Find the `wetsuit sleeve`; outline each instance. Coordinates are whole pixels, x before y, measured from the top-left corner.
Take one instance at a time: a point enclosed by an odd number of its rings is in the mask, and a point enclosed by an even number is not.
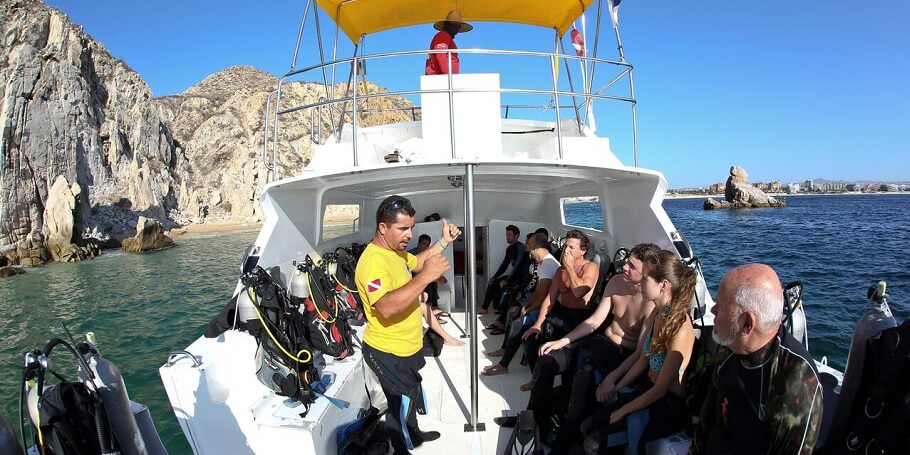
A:
[[[517,242],[513,245],[516,246],[515,253],[514,265],[510,274],[507,280],[510,285],[513,285],[521,281],[527,274],[528,268],[525,259],[528,255],[524,253],[524,246],[521,242]]]
[[[693,440],[688,453],[692,455],[700,455],[706,453],[707,447],[707,442],[711,431],[715,424],[718,411],[718,375],[716,369],[731,352],[722,347],[719,347],[715,363],[715,367],[710,370],[710,380],[707,393],[700,414],[699,422],[693,436]]]
[[[502,279],[501,275],[505,272],[510,262],[509,254],[509,250],[507,247],[506,253],[504,257],[502,262],[492,277],[496,279]]]
[[[780,388],[774,393],[770,393],[767,412],[767,422],[769,434],[773,436],[769,453],[792,454],[811,454],[817,438],[822,414],[822,390],[815,372],[807,362],[803,361],[780,370],[786,372],[784,380],[779,382]]]

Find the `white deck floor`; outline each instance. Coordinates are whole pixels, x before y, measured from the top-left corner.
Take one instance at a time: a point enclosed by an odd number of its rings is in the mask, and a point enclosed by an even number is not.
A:
[[[509,373],[490,377],[479,376],[478,422],[485,424],[486,430],[481,432],[465,432],[465,426],[470,420],[471,397],[470,380],[469,339],[464,338],[466,345],[462,347],[445,346],[439,358],[427,357],[427,364],[421,371],[429,408],[427,415],[417,417],[422,431],[440,431],[442,436],[439,440],[427,443],[414,450],[413,454],[498,454],[503,452],[512,432],[512,428],[501,428],[493,422],[493,418],[504,415],[513,415],[526,408],[529,392],[520,391],[520,385],[529,381],[531,376],[529,368],[520,364],[523,348],[510,363]],[[482,353],[499,349],[504,335],[491,336],[482,328],[496,319],[496,315],[492,313],[478,320],[479,370],[501,359],[487,357]],[[457,326],[467,330],[464,312],[452,312],[452,320],[442,326],[448,333],[457,338],[462,334]]]

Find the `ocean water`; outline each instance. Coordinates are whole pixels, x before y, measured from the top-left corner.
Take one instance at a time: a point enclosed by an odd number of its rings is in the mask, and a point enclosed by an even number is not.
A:
[[[684,234],[702,264],[706,280],[713,296],[723,274],[730,269],[749,262],[762,262],[774,267],[783,283],[799,280],[804,285],[803,300],[809,323],[809,347],[814,357],[828,356],[829,364],[843,370],[854,325],[867,306],[866,291],[880,280],[887,281],[891,307],[898,322],[910,315],[910,260],[907,253],[910,248],[910,194],[889,195],[793,196],[786,199],[789,207],[781,209],[728,210],[706,211],[702,209],[703,199],[667,199],[663,205],[676,228]],[[583,203],[568,206],[573,218],[583,220],[595,219],[596,204]]]
[[[54,264],[29,270],[25,275],[0,280],[0,413],[15,427],[23,352],[41,347],[51,336],[64,336],[63,321],[76,334],[95,331],[102,354],[119,365],[132,398],[149,406],[164,442],[171,454],[191,453],[169,405],[157,371],[170,350],[181,349],[200,336],[205,326],[228,300],[238,275],[238,264],[244,248],[256,238],[254,232],[180,241],[177,248],[149,255],[107,254],[94,260],[75,264]],[[815,357],[826,355],[834,366],[844,367],[853,325],[864,310],[867,287],[882,279],[888,281],[892,309],[899,320],[910,314],[910,264],[906,252],[910,247],[910,195],[872,195],[868,196],[804,196],[788,198],[789,208],[740,211],[702,211],[702,199],[670,199],[663,204],[677,228],[682,231],[701,260],[712,293],[726,270],[749,261],[766,262],[775,268],[783,281],[801,280],[805,286],[804,299],[809,319],[810,347]],[[569,206],[567,215],[578,224],[591,224],[597,204],[583,203]],[[56,371],[73,371],[70,357],[60,348],[53,353]]]

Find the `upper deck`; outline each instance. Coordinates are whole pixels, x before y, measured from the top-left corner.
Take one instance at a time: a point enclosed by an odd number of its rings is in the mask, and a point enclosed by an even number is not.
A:
[[[462,74],[423,76],[424,62],[429,54],[440,54],[453,59],[453,50],[415,49],[366,54],[366,42],[371,33],[410,25],[431,23],[444,17],[451,5],[397,5],[367,1],[331,1],[308,1],[291,68],[280,80],[278,89],[269,97],[265,111],[266,137],[262,153],[271,181],[290,176],[278,176],[278,154],[283,148],[282,123],[307,124],[313,156],[299,176],[341,172],[378,167],[395,160],[405,163],[449,163],[553,160],[620,169],[624,162],[637,166],[634,86],[632,82],[632,66],[620,55],[619,61],[595,57],[600,36],[596,27],[586,40],[594,43],[593,55],[572,52],[569,30],[582,12],[594,2],[497,2],[489,6],[478,2],[459,2],[458,7],[466,21],[516,22],[537,31],[526,36],[548,37],[534,47],[555,49],[549,52],[516,49],[456,49],[462,62]],[[317,102],[295,103],[282,96],[282,88],[291,82],[317,80],[324,85]],[[326,29],[319,21],[326,16],[335,24],[330,58],[323,39]],[[419,38],[407,40],[427,47],[434,31],[429,26],[420,28]],[[609,2],[597,2],[597,23],[601,24],[601,14],[608,16]],[[615,153],[611,140],[616,135],[622,136],[620,151]],[[338,58],[339,48],[349,48],[350,56]],[[298,60],[309,60],[313,63],[297,69]],[[598,137],[597,123],[607,126]],[[341,31],[353,42],[338,38]]]

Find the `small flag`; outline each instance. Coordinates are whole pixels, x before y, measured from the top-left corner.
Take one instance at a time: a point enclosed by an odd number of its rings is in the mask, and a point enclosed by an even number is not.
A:
[[[369,292],[373,292],[378,291],[382,289],[382,285],[381,280],[377,278],[377,279],[373,280],[368,283],[368,290]]]
[[[578,56],[584,57],[586,54],[585,44],[581,33],[573,27],[573,28],[570,34],[573,47],[575,48],[576,54]]]
[[[608,0],[610,13],[614,26],[618,26],[618,8],[621,0]]]

